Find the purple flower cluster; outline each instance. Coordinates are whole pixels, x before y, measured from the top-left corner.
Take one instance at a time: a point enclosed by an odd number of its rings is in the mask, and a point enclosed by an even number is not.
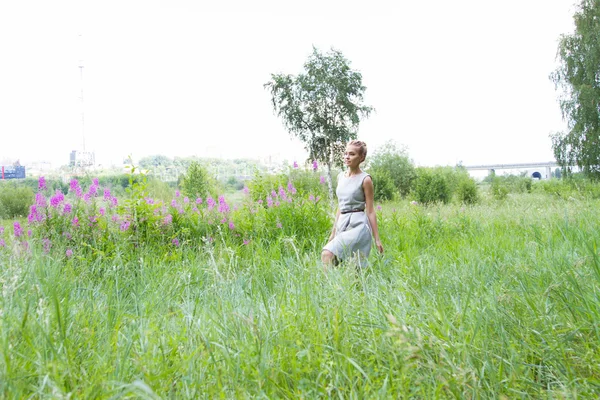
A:
[[[46,181],[44,176],[40,176],[38,182],[38,190],[42,191],[47,189]]]

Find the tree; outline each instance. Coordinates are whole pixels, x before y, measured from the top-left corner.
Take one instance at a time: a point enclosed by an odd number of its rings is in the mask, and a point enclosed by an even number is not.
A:
[[[574,16],[575,32],[571,34],[562,36],[559,43],[558,54],[560,66],[550,75],[557,89],[561,88],[563,92],[559,101],[563,117],[567,121],[569,130],[565,133],[561,132],[552,135],[552,146],[557,161],[566,174],[570,173],[570,168],[575,165],[581,168],[585,175],[593,179],[600,179],[600,20],[600,0],[582,0]]]
[[[350,63],[339,51],[332,49],[327,54],[322,54],[313,46],[313,52],[304,65],[304,72],[298,75],[272,74],[271,80],[264,85],[271,93],[274,112],[279,116],[290,133],[301,140],[309,154],[310,159],[317,160],[327,167],[327,179],[331,201],[333,202],[333,192],[331,168],[337,165],[341,167],[343,149],[347,142],[357,137],[357,132],[361,117],[368,117],[373,108],[363,104],[363,97],[366,87],[362,85],[362,74],[350,68]]]
[[[396,190],[402,197],[406,197],[411,191],[413,181],[416,179],[416,173],[414,165],[410,159],[405,147],[399,149],[394,141],[390,140],[385,143],[382,147],[378,148],[370,158],[369,161],[368,171],[372,174],[380,174],[380,171],[386,171],[393,182]]]
[[[208,172],[197,162],[193,161],[190,164],[182,181],[182,190],[185,196],[194,198],[199,196],[204,197],[210,192],[211,186],[210,178]]]

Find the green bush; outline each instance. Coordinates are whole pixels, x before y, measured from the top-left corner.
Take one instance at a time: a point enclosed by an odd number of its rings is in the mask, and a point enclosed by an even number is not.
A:
[[[413,183],[417,176],[415,168],[407,153],[406,149],[399,149],[393,141],[389,141],[376,151],[372,156],[368,158],[368,172],[373,176],[383,176],[385,171],[391,179],[396,190],[402,197],[406,197],[410,193]]]
[[[451,188],[448,174],[440,173],[443,171],[438,168],[434,169],[421,167],[423,168],[417,168],[417,177],[415,187],[413,192],[417,201],[424,204],[429,204],[438,202],[447,203],[451,200]]]
[[[326,177],[311,171],[306,171],[298,169],[291,169],[287,174],[283,173],[274,175],[267,174],[256,171],[252,180],[247,183],[251,197],[254,201],[263,200],[274,191],[278,192],[280,188],[288,191],[289,185],[293,186],[299,196],[304,197],[311,195],[324,198],[328,195],[328,186],[326,182]],[[333,185],[334,191],[337,184],[337,173],[333,173]]]
[[[33,203],[34,197],[34,193],[32,189],[26,186],[18,186],[13,183],[9,184],[4,184],[0,185],[0,217],[6,219],[18,217],[22,217],[27,215],[30,207]]]
[[[393,180],[390,175],[386,170],[382,169],[375,169],[370,172],[371,177],[373,181],[374,189],[374,200],[378,201],[382,201],[393,200],[397,191],[396,187]]]
[[[181,186],[183,194],[191,198],[204,197],[211,193],[211,190],[214,185],[206,169],[197,162],[191,162],[184,177],[183,177]]]
[[[479,196],[477,184],[474,179],[468,176],[463,176],[459,181],[456,188],[456,193],[458,201],[465,204],[474,204],[479,202]]]
[[[500,179],[497,176],[492,178],[491,185],[491,192],[493,197],[498,200],[503,200],[507,198],[509,191],[509,190],[504,181]]]

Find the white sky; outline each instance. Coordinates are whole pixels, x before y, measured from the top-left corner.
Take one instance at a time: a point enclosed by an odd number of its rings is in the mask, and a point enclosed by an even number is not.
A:
[[[548,77],[555,68],[558,37],[573,30],[574,0],[431,0],[427,1],[283,0],[230,1],[152,0],[55,1],[3,0],[0,4],[0,159],[19,159],[23,162],[47,160],[57,166],[68,162],[69,151],[82,148],[79,59],[83,60],[83,79],[86,150],[95,150],[97,162],[118,163],[129,154],[136,158],[152,154],[256,158],[270,155],[301,160],[306,156],[299,142],[293,141],[271,109],[269,93],[262,87],[272,73],[299,73],[314,45],[324,52],[333,47],[341,51],[363,75],[367,103],[377,111],[360,125],[359,137],[373,150],[390,138],[409,147],[409,155],[420,165],[478,164],[545,161],[553,159],[549,133],[564,129],[554,87]]]

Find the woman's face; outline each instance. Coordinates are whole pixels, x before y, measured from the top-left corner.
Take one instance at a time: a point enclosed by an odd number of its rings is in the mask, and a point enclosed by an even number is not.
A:
[[[344,162],[348,167],[353,168],[357,168],[364,159],[360,153],[360,147],[352,145],[348,145],[344,154]]]

